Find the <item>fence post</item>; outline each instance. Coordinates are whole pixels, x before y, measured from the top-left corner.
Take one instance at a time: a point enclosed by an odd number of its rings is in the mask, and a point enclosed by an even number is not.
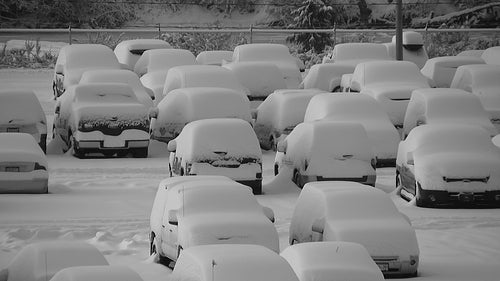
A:
[[[69,34],[69,45],[73,44],[72,43],[72,29],[70,24],[68,28]]]
[[[253,26],[251,23],[250,28],[250,43],[253,43]]]
[[[335,47],[336,43],[336,38],[337,26],[335,21],[334,24],[334,28],[333,33],[334,31],[334,37],[333,44]]]
[[[156,24],[158,25],[158,39],[161,39],[161,24],[160,23]]]

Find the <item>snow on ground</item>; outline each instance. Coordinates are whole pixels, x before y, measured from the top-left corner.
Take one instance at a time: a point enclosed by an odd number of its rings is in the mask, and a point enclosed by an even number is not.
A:
[[[165,279],[171,271],[165,267],[152,262],[153,258],[148,256],[148,247],[149,216],[157,186],[161,180],[167,176],[167,159],[166,144],[154,142],[150,150],[150,158],[144,159],[123,158],[107,159],[78,159],[67,154],[54,154],[48,155],[50,173],[49,194],[0,194],[0,269],[5,268],[18,251],[28,243],[46,240],[85,241],[96,246],[112,265],[129,265],[141,275],[145,281]],[[378,169],[376,187],[388,192],[399,209],[410,217],[416,230],[421,254],[418,280],[500,280],[500,209],[431,209],[417,208],[394,194],[395,168]],[[272,171],[274,156],[272,152],[264,151],[263,156],[264,195],[257,196],[260,203],[273,209],[277,218],[276,225],[280,239],[280,246],[283,250],[288,244],[288,230],[294,206],[300,191],[290,182],[289,177],[274,177]],[[49,128],[52,127],[54,104],[51,86],[52,70],[35,70],[1,69],[0,74],[0,85],[5,89],[13,88],[34,90],[41,102],[49,121]]]

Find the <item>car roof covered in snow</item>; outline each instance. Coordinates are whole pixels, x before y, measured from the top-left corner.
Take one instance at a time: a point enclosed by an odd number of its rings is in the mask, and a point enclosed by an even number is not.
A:
[[[79,84],[73,88],[74,92],[74,101],[79,102],[104,103],[139,103],[139,102],[131,87],[129,85],[121,83],[91,83],[87,84]]]
[[[157,39],[133,39],[129,40],[126,40],[122,41],[116,45],[115,49],[115,53],[123,48],[129,51],[132,50],[145,50],[154,49],[169,48],[171,47],[169,43],[163,40]]]
[[[487,64],[500,65],[500,46],[494,46],[496,47],[491,47],[485,50],[481,56],[481,57]]]
[[[371,61],[369,62],[364,62],[357,65],[354,71],[351,81],[351,89],[354,90],[359,91],[368,86],[376,85],[399,84],[408,86],[409,84],[414,85],[418,85],[422,87],[428,87],[427,77],[423,76],[416,64],[408,61]]]
[[[27,245],[15,256],[8,267],[8,281],[44,281],[48,280],[61,269],[76,266],[108,265],[108,263],[102,254],[93,246],[89,244],[81,242],[51,241],[39,242]]]
[[[500,89],[500,65],[479,64],[475,65],[465,65],[458,67],[450,87],[462,89],[470,92],[474,92],[477,90],[482,88],[497,87]]]
[[[38,122],[43,121],[46,125],[46,117],[39,101],[33,91],[21,90],[0,90],[0,125],[14,123],[18,120],[24,122]]]
[[[287,46],[282,44],[266,43],[257,43],[255,44],[244,44],[236,46],[233,52],[233,62],[248,61],[258,61],[267,60],[271,61],[282,60],[295,60],[291,55]]]
[[[213,50],[211,51],[203,51],[199,53],[196,57],[196,61],[200,64],[217,65],[222,65],[223,61],[228,62],[232,61],[233,51],[219,50]]]
[[[478,57],[468,56],[446,56],[442,57],[437,57],[429,59],[425,64],[421,70],[422,74],[430,79],[435,83],[437,87],[449,87],[452,81],[457,68],[462,65],[479,64],[484,64],[484,60]]]
[[[384,280],[384,276],[364,246],[358,243],[339,241],[324,241],[320,242],[313,242],[296,244],[288,247],[279,254],[284,257],[289,263],[301,281],[328,280],[336,281],[347,280],[357,280],[361,281],[380,280]]]
[[[113,51],[108,47],[104,45],[98,44],[73,44],[65,48],[66,61],[65,59],[65,67],[70,69],[77,68],[100,67],[106,67],[116,69],[120,69],[120,65]]]
[[[0,133],[0,161],[15,161],[36,162],[43,165],[43,166],[47,167],[47,162],[46,157],[44,153],[32,135],[25,133]]]
[[[141,76],[148,72],[159,71],[164,71],[176,66],[185,65],[192,65],[196,64],[196,59],[193,53],[188,50],[182,49],[152,49],[144,52],[135,65],[134,72]]]
[[[225,244],[223,245],[206,245],[193,247],[183,250],[177,262],[172,275],[172,279],[180,281],[195,280],[191,275],[197,275],[197,280],[208,281],[212,281],[212,273],[218,281],[250,280],[271,281],[299,281],[287,261],[274,252],[262,246],[256,245]]]
[[[92,280],[96,281],[100,280],[113,281],[141,281],[143,280],[137,272],[126,266],[77,266],[64,269],[58,272],[50,281],[87,281]]]
[[[342,43],[334,46],[333,53],[334,62],[345,61],[363,61],[372,59],[375,60],[393,60],[388,54],[387,49],[384,45],[376,43]]]

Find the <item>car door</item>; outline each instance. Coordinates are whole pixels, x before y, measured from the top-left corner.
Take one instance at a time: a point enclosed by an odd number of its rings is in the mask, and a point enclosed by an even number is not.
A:
[[[178,199],[177,192],[173,192],[174,194],[169,194],[165,207],[163,215],[161,229],[162,229],[161,234],[161,248],[163,253],[170,258],[177,258],[178,233],[178,225],[173,224],[169,223],[169,211],[176,209],[177,205],[174,201]]]

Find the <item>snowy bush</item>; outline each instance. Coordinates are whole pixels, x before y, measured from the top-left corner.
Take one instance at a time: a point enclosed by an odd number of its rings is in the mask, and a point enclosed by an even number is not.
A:
[[[160,39],[167,41],[173,48],[180,49],[185,49],[189,50],[196,55],[203,51],[214,50],[233,50],[235,46],[248,43],[248,40],[243,33],[237,34],[211,33],[199,33],[181,32],[179,33],[165,33],[161,35]]]

